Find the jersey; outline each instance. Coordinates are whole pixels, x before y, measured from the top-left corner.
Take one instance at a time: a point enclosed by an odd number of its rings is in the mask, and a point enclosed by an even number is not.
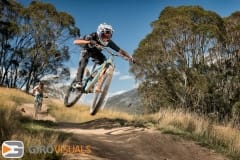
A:
[[[90,34],[83,37],[84,40],[89,40],[87,41],[93,40],[97,42],[97,44],[102,45],[96,32],[94,32]],[[83,48],[91,52],[98,53],[100,52],[101,54],[101,49],[95,48],[97,47],[92,47],[91,44],[85,44],[87,45],[83,46]],[[111,40],[109,40],[108,44],[105,46],[110,48],[117,52],[121,51],[120,50],[120,48]]]
[[[38,95],[44,96],[43,95],[44,89],[42,88],[38,85],[34,87],[33,92],[35,96]]]

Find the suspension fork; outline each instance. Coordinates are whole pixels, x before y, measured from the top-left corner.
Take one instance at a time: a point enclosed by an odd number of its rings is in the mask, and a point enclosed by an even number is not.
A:
[[[111,66],[111,64],[107,64],[100,73],[99,75],[98,82],[97,80],[95,91],[97,92],[101,92],[101,86],[103,82],[105,73],[106,73],[107,69],[109,69]]]

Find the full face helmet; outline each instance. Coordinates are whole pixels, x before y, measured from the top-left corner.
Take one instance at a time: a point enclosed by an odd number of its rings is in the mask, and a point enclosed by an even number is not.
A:
[[[103,23],[99,25],[97,29],[97,33],[99,38],[99,40],[102,44],[102,45],[106,46],[111,38],[114,30],[113,29],[111,25],[104,23]]]

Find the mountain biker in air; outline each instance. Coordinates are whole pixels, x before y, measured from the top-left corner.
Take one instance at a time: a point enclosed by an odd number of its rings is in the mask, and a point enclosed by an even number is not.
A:
[[[75,87],[79,89],[82,89],[82,82],[84,71],[88,63],[89,58],[92,57],[100,66],[106,59],[106,58],[102,52],[101,53],[102,49],[101,47],[108,47],[119,53],[121,55],[127,59],[132,62],[136,62],[135,61],[132,56],[131,56],[125,51],[118,47],[111,39],[114,31],[111,25],[105,23],[98,25],[97,31],[90,34],[86,35],[81,39],[86,40],[91,42],[89,43],[84,45],[81,51],[81,58],[79,63],[79,67],[77,73],[76,79],[76,83]],[[74,44],[79,44],[77,40],[76,41],[75,39]]]

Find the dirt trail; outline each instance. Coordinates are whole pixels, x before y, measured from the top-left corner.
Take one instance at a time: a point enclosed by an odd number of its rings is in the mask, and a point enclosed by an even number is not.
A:
[[[74,145],[79,145],[83,146],[83,150],[87,151],[87,146],[90,147],[91,153],[87,152],[75,154],[66,154],[63,156],[63,160],[132,160],[227,160],[229,159],[206,148],[202,147],[195,142],[187,140],[185,140],[179,136],[164,134],[161,133],[152,129],[141,128],[137,128],[132,126],[124,127],[121,126],[122,120],[117,121],[104,118],[84,123],[74,123],[56,122],[58,125],[54,128],[64,132],[73,133],[73,137],[69,144]],[[41,118],[44,120],[54,119],[47,114],[43,114]],[[26,112],[31,112],[28,105],[24,106]]]

